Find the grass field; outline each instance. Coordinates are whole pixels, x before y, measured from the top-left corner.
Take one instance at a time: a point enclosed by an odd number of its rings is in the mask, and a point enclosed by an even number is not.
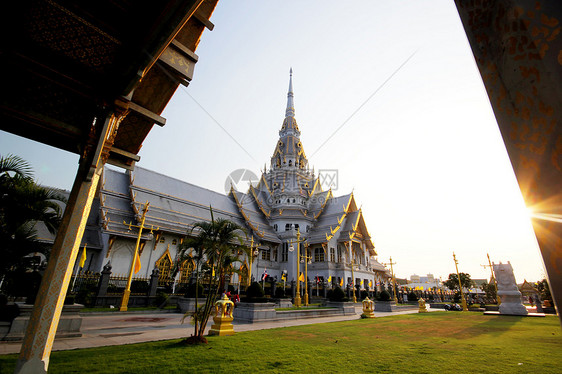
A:
[[[279,373],[449,373],[562,373],[562,330],[557,317],[549,316],[545,318],[485,316],[479,313],[434,312],[379,318],[238,333],[230,337],[209,337],[209,345],[183,346],[178,340],[110,347],[54,352],[51,357],[49,373],[199,373],[230,372],[241,373],[256,372]],[[0,356],[0,373],[12,373],[17,355]]]

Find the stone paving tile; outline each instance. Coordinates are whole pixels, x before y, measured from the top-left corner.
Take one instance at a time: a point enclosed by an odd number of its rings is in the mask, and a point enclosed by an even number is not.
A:
[[[53,351],[128,344],[163,340],[184,338],[192,334],[193,328],[188,322],[181,324],[182,313],[169,313],[167,314],[146,314],[141,316],[121,315],[108,315],[84,316],[82,324],[82,337],[76,338],[56,339],[53,346]],[[233,323],[235,331],[240,332],[312,324],[325,323],[358,319],[361,311],[358,307],[356,315],[326,317],[277,321],[260,322],[252,324],[248,323]],[[20,353],[21,342],[0,342],[0,354]],[[386,313],[375,312],[376,317],[381,317],[402,314],[416,313],[417,309]],[[209,320],[206,331],[210,329],[213,320]]]

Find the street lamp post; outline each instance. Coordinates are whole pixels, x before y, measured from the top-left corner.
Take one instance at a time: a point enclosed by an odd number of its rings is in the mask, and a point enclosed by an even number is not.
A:
[[[489,254],[487,254],[488,261],[488,265],[480,265],[484,267],[489,267],[491,271],[491,281],[493,281],[496,293],[496,297],[498,305],[502,304],[499,296],[497,293],[498,289],[497,288],[497,282],[494,273]]]
[[[260,253],[259,252],[256,245],[256,249],[254,251],[254,239],[252,235],[251,242],[250,252],[249,259],[249,269],[248,282],[248,286],[251,284],[252,274],[253,261],[253,257],[258,255]]]
[[[137,226],[130,223],[129,224],[122,222],[129,227],[129,231],[133,226],[139,229],[136,243],[133,254],[128,277],[127,284],[123,294],[121,305],[119,311],[127,311],[128,301],[131,293],[130,288],[132,281],[132,277],[134,272],[135,264],[137,257],[137,253],[139,248],[142,231],[145,227],[144,226],[146,215],[148,211],[149,205],[148,200],[143,210],[141,218],[141,224]],[[159,228],[154,229],[151,225],[150,232],[151,234],[154,230],[158,230]]]
[[[397,305],[398,302],[396,293],[396,289],[397,289],[395,276],[393,270],[393,265],[397,263],[396,262],[392,262],[392,258],[390,256],[390,262],[383,265],[390,265],[391,267],[391,271],[392,283],[394,300]]]
[[[358,266],[358,264],[355,264],[355,262],[353,258],[351,240],[349,242],[349,252],[351,260],[350,263],[352,279],[352,288],[353,302],[356,303],[357,303],[356,292],[355,286],[354,269],[355,266]]]
[[[467,303],[466,302],[462,288],[462,282],[461,284],[460,274],[458,270],[458,262],[454,253],[453,251],[453,256],[456,268],[457,275],[458,279],[461,297],[461,299],[463,311],[468,311]]]
[[[359,266],[356,264],[355,265],[354,259],[352,259],[350,264],[352,276],[352,286],[353,302],[356,303],[357,303],[356,292],[355,286],[354,269],[355,266]]]
[[[308,306],[309,302],[308,289],[308,283],[307,268],[307,264],[311,263],[311,256],[308,256],[308,251],[307,249],[308,247],[305,243],[305,249],[304,247],[305,254],[301,256],[301,262],[304,262],[305,266],[305,286],[304,292],[305,290],[304,297],[304,306]]]
[[[300,231],[297,227],[297,237],[296,242],[297,246],[296,261],[296,276],[297,280],[296,289],[295,304],[296,308],[301,306],[300,287],[299,273],[300,271],[299,261],[300,257]],[[289,252],[293,252],[295,249],[293,245],[293,241],[290,242]]]

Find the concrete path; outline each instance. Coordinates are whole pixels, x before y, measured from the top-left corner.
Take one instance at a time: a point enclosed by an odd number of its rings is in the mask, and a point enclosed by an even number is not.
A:
[[[84,314],[82,322],[82,337],[76,338],[55,339],[53,351],[128,344],[182,338],[189,336],[193,333],[193,327],[187,318],[184,324],[181,324],[182,314],[178,313],[161,313],[139,314],[114,312],[94,315]],[[239,332],[284,327],[360,319],[361,307],[356,307],[356,315],[265,322],[253,323],[233,323],[235,332]],[[14,343],[10,342],[0,342],[0,354],[20,353],[21,342]],[[401,314],[417,313],[416,309],[397,312],[375,312],[375,317],[382,317]],[[207,331],[212,323],[212,318],[208,323]]]

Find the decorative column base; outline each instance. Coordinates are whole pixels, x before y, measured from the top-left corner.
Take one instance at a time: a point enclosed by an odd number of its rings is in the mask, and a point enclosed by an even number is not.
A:
[[[363,300],[362,305],[363,303],[363,312],[361,316],[363,318],[375,318],[374,311],[374,302],[367,297]]]
[[[235,333],[232,323],[234,317],[213,317],[213,321],[215,322],[211,327],[209,331],[208,335],[214,335],[223,336],[234,335]]]
[[[421,297],[418,301],[419,308],[418,313],[427,313],[428,311],[426,307],[426,304],[424,299],[422,298]]]
[[[223,298],[215,303],[215,315],[213,318],[214,324],[212,325],[208,335],[216,335],[221,336],[234,335],[234,330],[232,325],[234,304],[224,293],[222,297]]]
[[[123,296],[121,304],[119,311],[123,312],[128,310],[128,303],[131,291],[129,290],[125,290]]]

